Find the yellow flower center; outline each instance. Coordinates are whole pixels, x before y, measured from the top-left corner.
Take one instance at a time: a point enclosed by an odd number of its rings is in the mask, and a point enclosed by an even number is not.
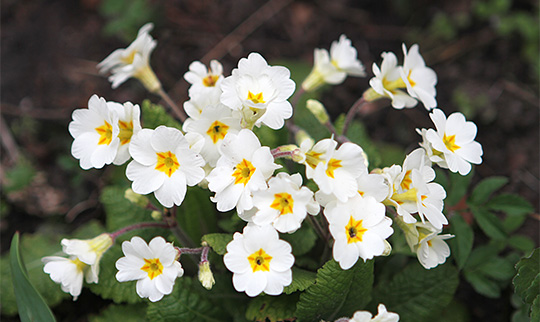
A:
[[[163,172],[169,176],[170,177],[180,166],[180,165],[176,157],[172,152],[168,151],[169,152],[156,153],[157,157],[157,163],[155,169]]]
[[[322,153],[311,151],[310,151],[305,154],[306,156],[306,162],[312,169],[316,168],[317,164],[321,162],[320,155],[321,157]]]
[[[395,194],[395,192],[392,196],[391,199],[395,201],[400,205],[406,202],[416,202],[417,200],[417,192],[418,192],[416,188],[413,188],[399,194]]]
[[[85,263],[81,261],[77,258],[74,259],[70,261],[75,264],[77,268],[78,271],[82,272],[88,265]]]
[[[120,140],[121,145],[123,145],[129,143],[133,134],[133,120],[128,123],[123,121],[119,121],[118,123],[119,127],[119,132],[118,136]]]
[[[216,120],[216,121],[213,122],[209,128],[206,133],[209,135],[215,145],[219,140],[220,140],[224,138],[227,133],[229,126],[226,125]]]
[[[203,79],[203,85],[207,87],[214,87],[216,84],[219,77],[218,75],[213,75],[209,74],[208,76]]]
[[[334,179],[334,171],[338,168],[342,167],[341,162],[341,160],[333,159],[333,158],[328,161],[327,169],[326,172],[327,176],[332,177],[330,178]]]
[[[460,146],[456,145],[455,142],[455,135],[449,136],[448,137],[445,133],[443,137],[443,141],[445,145],[451,152],[455,152],[456,150],[460,149]]]
[[[401,182],[400,186],[402,189],[403,190],[409,190],[412,183],[411,174],[412,170],[407,170]]]
[[[362,226],[362,220],[355,220],[352,215],[351,215],[348,223],[345,228],[347,237],[347,243],[349,244],[351,243],[362,242],[362,240],[363,234],[368,230]]]
[[[163,266],[160,262],[159,258],[155,258],[153,259],[144,259],[145,263],[146,264],[141,267],[141,270],[145,271],[150,279],[151,280],[158,276],[162,274],[163,270]]]
[[[135,55],[136,55],[137,51],[133,50],[135,51],[130,52],[130,53],[127,57],[123,57],[122,56],[121,61],[127,65],[129,65],[133,63]]]
[[[270,207],[279,211],[280,211],[280,215],[284,215],[286,214],[293,213],[293,209],[294,201],[291,195],[287,193],[277,193],[279,194],[274,194],[275,198],[273,202],[270,206]]]
[[[264,271],[266,272],[270,270],[269,266],[272,259],[271,255],[270,257],[262,248],[248,256],[248,259],[251,265],[253,272],[260,271]]]
[[[101,126],[96,128],[95,129],[100,136],[98,143],[98,145],[102,145],[104,144],[108,145],[111,143],[112,139],[112,126],[106,121],[104,121],[104,125]]]
[[[241,183],[245,186],[249,181],[256,169],[252,164],[251,162],[244,159],[235,167],[235,170],[232,175],[235,179],[235,180],[234,184],[238,184]]]
[[[254,94],[250,91],[248,91],[248,95],[247,100],[251,100],[252,102],[256,104],[261,103],[265,103],[264,99],[263,98],[263,93],[261,92],[257,94]]]

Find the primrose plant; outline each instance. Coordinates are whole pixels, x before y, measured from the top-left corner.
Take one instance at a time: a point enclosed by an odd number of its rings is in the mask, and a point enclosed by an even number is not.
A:
[[[211,60],[209,69],[199,61],[193,62],[183,77],[190,85],[189,98],[180,109],[165,92],[150,65],[150,56],[157,43],[150,35],[152,24],[147,24],[140,29],[136,40],[125,49],[117,49],[98,65],[116,88],[130,78],[138,79],[149,91],[161,96],[172,109],[172,118],[182,123],[181,128],[162,124],[154,128],[142,128],[141,109],[138,104],[111,102],[95,94],[90,97],[87,108],[74,110],[68,132],[73,136],[72,153],[84,170],[112,164],[118,166],[128,162],[125,175],[132,184],[125,197],[139,206],[153,211],[153,217],[88,240],[62,239],[64,256],[43,257],[44,271],[76,300],[85,283],[99,283],[100,258],[126,233],[147,228],[159,228],[170,233],[147,240],[134,235],[120,244],[123,256],[115,261],[117,282],[137,281],[132,291],[153,304],[170,296],[178,279],[189,278],[181,255],[200,255],[198,279],[208,291],[217,283],[231,283],[236,291],[253,298],[263,294],[275,296],[298,293],[289,316],[304,320],[337,319],[341,321],[399,321],[399,315],[387,311],[384,303],[366,307],[369,300],[346,304],[344,311],[334,311],[352,318],[311,311],[302,306],[324,281],[315,270],[346,274],[364,269],[372,276],[365,278],[373,283],[373,263],[376,257],[393,255],[389,238],[399,229],[410,250],[426,270],[444,264],[450,253],[446,240],[455,236],[443,232],[448,221],[443,211],[446,191],[435,179],[434,165],[466,176],[471,170],[471,164],[482,163],[482,146],[474,140],[478,129],[460,113],[446,114],[436,107],[436,73],[425,64],[416,44],[408,48],[403,44],[403,64],[399,66],[397,55],[391,52],[382,53],[382,65],[373,64],[370,86],[349,110],[340,126],[331,121],[322,102],[310,99],[306,106],[331,135],[316,142],[292,117],[302,107],[299,99],[326,84],[339,85],[349,76],[364,77],[366,72],[350,39],[343,35],[327,49],[315,49],[313,68],[298,90],[287,67],[270,65],[260,53],[249,53],[228,76],[218,60]],[[387,98],[396,109],[424,106],[434,124],[433,128],[416,130],[421,138],[418,148],[406,155],[403,163],[369,170],[369,156],[362,147],[346,136],[357,113],[365,106]],[[213,230],[197,246],[177,221],[177,209],[190,195],[193,185],[209,190],[213,195],[210,199],[219,213],[234,210],[235,222],[244,221],[244,227],[231,234]],[[301,235],[315,231],[325,265],[303,257],[299,262],[292,237]],[[265,126],[274,131],[285,127],[296,141],[277,146],[265,146],[258,135]],[[225,271],[229,279],[216,282],[210,265]],[[378,315],[374,317],[367,310],[378,306]]]

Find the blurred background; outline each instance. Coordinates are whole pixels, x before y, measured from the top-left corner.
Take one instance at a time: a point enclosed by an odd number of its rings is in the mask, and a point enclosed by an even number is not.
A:
[[[156,0],[77,0],[71,1],[3,0],[1,6],[1,157],[0,178],[2,185],[0,212],[1,252],[6,253],[14,232],[31,233],[47,231],[65,235],[94,219],[103,220],[103,210],[98,199],[101,189],[119,173],[111,169],[83,171],[70,153],[72,139],[67,130],[73,109],[85,107],[91,95],[97,94],[113,101],[141,104],[144,98],[159,103],[159,97],[150,94],[135,80],[129,80],[114,91],[106,78],[98,74],[96,64],[117,48],[124,48],[134,39],[139,28],[148,21],[156,25],[151,34],[159,43],[151,57],[151,64],[166,90],[178,104],[186,102],[188,83],[182,78],[192,60],[200,60],[206,64],[213,58],[221,61],[227,76],[240,59],[253,51],[261,53],[271,64],[282,64],[292,69],[293,75],[306,74],[311,67],[314,48],[326,48],[343,33],[351,39],[368,73],[367,78],[348,78],[343,85],[324,88],[320,98],[334,118],[347,111],[368,87],[372,64],[381,62],[380,53],[392,50],[402,62],[401,45],[418,43],[425,62],[438,74],[437,97],[439,106],[448,114],[459,110],[478,125],[477,139],[484,148],[483,164],[475,168],[473,183],[492,175],[509,177],[509,183],[503,191],[519,194],[535,205],[535,213],[528,218],[521,232],[539,242],[539,37],[538,1],[528,0],[442,1],[420,0],[343,0],[321,1],[275,0],[241,0],[229,1],[207,0],[174,1]],[[432,126],[426,110],[420,105],[413,109],[396,111],[386,101],[383,107],[360,116],[373,142],[386,142],[399,151],[411,151],[420,139],[413,129]],[[470,301],[471,316],[479,320],[507,321],[511,312],[510,305],[499,299],[489,299],[466,290],[458,296]],[[70,321],[71,313],[63,312],[65,319]],[[84,314],[94,313],[87,307]]]

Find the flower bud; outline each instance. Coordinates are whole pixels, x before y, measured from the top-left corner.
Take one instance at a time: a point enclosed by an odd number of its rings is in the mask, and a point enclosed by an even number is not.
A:
[[[134,204],[143,208],[144,208],[148,205],[149,201],[147,197],[136,193],[130,188],[125,191],[124,197]]]
[[[202,261],[199,263],[199,267],[198,278],[202,285],[204,287],[209,290],[212,288],[215,283],[215,278],[214,280],[213,274],[210,268],[210,264],[209,261]]]
[[[154,220],[159,221],[163,220],[162,219],[162,212],[155,210],[153,212],[152,210],[151,216]]]
[[[385,248],[381,256],[389,256],[392,250],[392,246],[391,245],[387,240],[384,240],[383,239]]]
[[[318,101],[313,99],[308,99],[310,100],[307,100],[306,106],[310,111],[317,119],[321,124],[326,124],[329,120],[329,116],[323,104]]]

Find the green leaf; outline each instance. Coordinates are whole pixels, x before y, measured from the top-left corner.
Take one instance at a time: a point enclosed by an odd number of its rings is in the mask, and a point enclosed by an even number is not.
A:
[[[471,252],[473,244],[474,239],[474,235],[473,230],[465,220],[459,215],[455,215],[450,218],[450,223],[451,231],[454,236],[449,242],[452,248],[452,255],[456,261],[459,269],[463,268]]]
[[[178,321],[230,321],[230,317],[222,310],[220,306],[199,294],[202,288],[198,283],[193,281],[188,277],[182,277],[177,279],[173,291],[170,295],[165,295],[161,301],[149,303],[147,313],[148,320],[153,322]]]
[[[33,179],[36,174],[36,171],[32,164],[27,160],[22,157],[16,164],[13,168],[6,170],[5,175],[3,182],[3,188],[5,193],[10,193],[18,191],[23,189],[30,185]]]
[[[28,277],[24,263],[23,263],[19,249],[19,233],[17,232],[13,237],[10,250],[11,275],[17,303],[20,318],[22,322],[31,321],[56,321],[51,311],[38,291],[33,286]]]
[[[25,260],[27,275],[31,283],[34,287],[44,298],[48,306],[52,307],[58,304],[64,299],[71,298],[69,294],[62,291],[60,286],[52,281],[49,275],[43,272],[43,264],[40,258],[50,255],[54,255],[61,250],[60,239],[57,235],[52,236],[40,234],[24,234],[20,239],[20,244],[19,244],[21,256]],[[9,315],[14,315],[18,313],[14,288],[12,284],[10,258],[9,254],[5,254],[0,259],[0,271],[5,278],[0,278],[1,300],[1,306],[2,314]]]
[[[518,195],[512,194],[501,194],[491,199],[487,204],[490,209],[504,212],[508,215],[513,216],[523,216],[531,213],[534,211],[534,207],[526,200],[522,197]]]
[[[89,322],[98,322],[121,321],[148,321],[145,317],[146,309],[146,305],[136,304],[138,305],[117,305],[113,304],[108,306],[97,315],[93,315],[89,317]]]
[[[506,216],[506,217],[503,221],[503,226],[507,234],[510,234],[514,232],[523,225],[527,218],[527,216]]]
[[[299,295],[295,294],[293,295],[267,296],[258,296],[251,301],[246,312],[246,319],[254,321],[260,321],[275,322],[287,320],[294,320],[294,315]]]
[[[514,268],[512,263],[505,259],[500,257],[496,257],[489,260],[483,263],[477,267],[477,270],[482,273],[486,276],[491,278],[495,280],[501,281],[510,280],[514,276],[515,272]]]
[[[516,266],[517,273],[513,280],[515,291],[516,294],[520,295],[524,302],[532,305],[534,300],[540,295],[540,248],[536,248],[532,254],[529,257],[521,259]]]
[[[514,248],[514,249],[522,251],[526,253],[529,253],[534,249],[535,243],[530,237],[521,235],[513,235],[515,236],[511,236],[508,240],[508,245]]]
[[[500,295],[500,285],[495,281],[489,278],[482,273],[473,271],[470,272],[465,270],[464,275],[465,279],[472,285],[476,292],[487,297],[492,298],[498,298]]]
[[[483,232],[488,236],[493,239],[498,240],[505,239],[507,236],[501,221],[498,217],[487,209],[484,208],[470,207],[476,221]]]
[[[91,291],[105,299],[110,299],[117,303],[126,303],[133,304],[143,302],[144,300],[136,294],[136,281],[124,282],[119,282],[116,278],[116,274],[118,271],[115,266],[116,261],[120,258],[124,256],[120,245],[116,244],[109,249],[103,256],[100,262],[99,284],[88,284]]]
[[[125,188],[117,186],[108,186],[102,190],[100,198],[101,203],[104,205],[106,216],[106,227],[108,231],[114,231],[138,222],[152,221],[151,212],[142,208],[132,203],[124,197],[125,192]]]
[[[227,244],[231,242],[233,238],[232,234],[215,233],[211,234],[204,235],[201,240],[207,242],[210,247],[218,254],[220,255],[224,255],[227,251],[226,246],[227,248]]]
[[[445,204],[447,207],[456,205],[465,195],[469,187],[470,182],[473,176],[474,171],[471,171],[468,175],[462,176],[457,173],[448,172],[449,182],[449,186],[446,190],[447,192],[447,196],[445,199]]]
[[[400,272],[393,276],[392,280],[388,281],[382,281],[375,290],[374,303],[384,303],[389,311],[399,313],[401,321],[419,321],[436,314],[446,307],[452,299],[459,282],[458,272],[454,266],[448,264],[442,265],[430,270],[426,270],[417,263],[412,263],[407,266]]]
[[[331,260],[318,270],[315,284],[307,288],[305,292],[301,294],[295,315],[300,321],[319,321],[320,319],[331,320],[343,316],[351,316],[356,310],[363,309],[370,300],[373,281],[373,261],[364,262],[360,259],[350,270],[342,270],[336,261]]]
[[[531,306],[531,322],[539,322],[540,320],[540,296],[537,296],[534,300]]]
[[[476,205],[480,205],[484,204],[492,193],[499,189],[503,186],[508,183],[508,178],[504,177],[499,177],[493,176],[495,177],[490,177],[483,180],[478,183],[472,192],[468,200],[470,204]]]
[[[195,186],[196,187],[189,187],[185,198],[182,204],[178,209],[177,214],[177,220],[179,225],[193,241],[201,240],[202,235],[211,232],[217,231],[217,212],[215,206],[210,200],[210,192],[199,187]]]
[[[281,237],[284,240],[290,243],[292,247],[292,252],[295,257],[303,255],[307,253],[314,247],[318,237],[314,231],[310,226],[304,224],[295,232],[291,234],[282,234]],[[317,220],[317,217],[312,219]]]
[[[315,283],[316,277],[316,273],[298,268],[293,266],[292,270],[293,278],[292,283],[284,288],[284,294],[290,294],[297,291],[303,291]]]
[[[153,104],[150,100],[144,100],[141,107],[141,113],[144,127],[154,129],[161,125],[176,128],[180,130],[182,127],[180,123],[173,118],[170,114],[166,112],[163,106],[157,104]]]

